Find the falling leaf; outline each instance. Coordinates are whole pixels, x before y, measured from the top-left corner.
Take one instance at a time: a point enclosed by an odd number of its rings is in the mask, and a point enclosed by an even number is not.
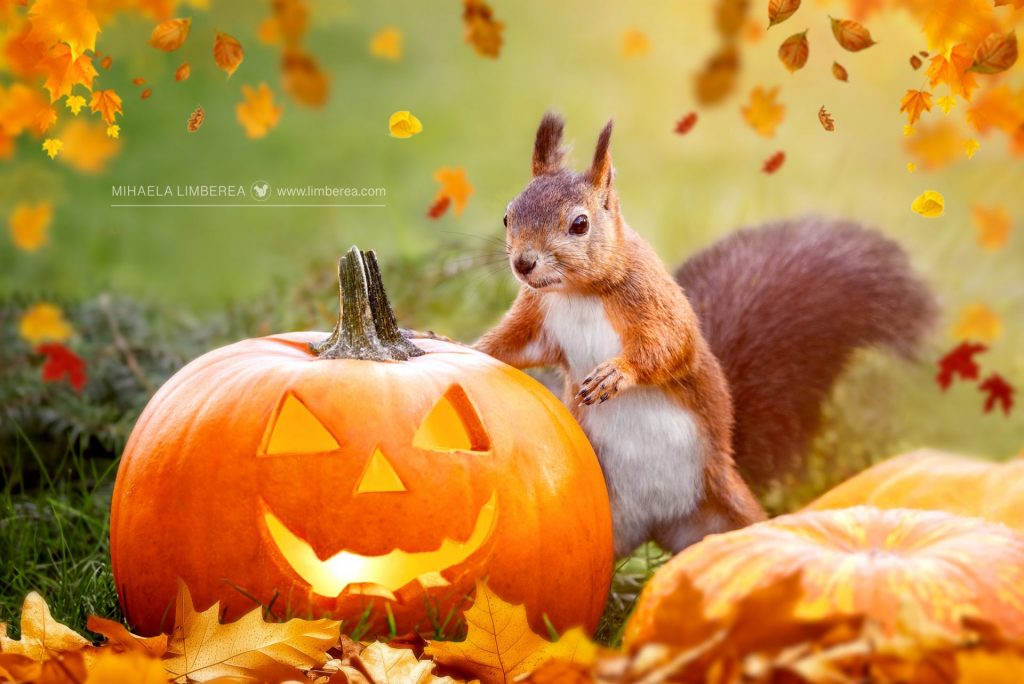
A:
[[[856,52],[863,50],[875,44],[866,28],[857,22],[850,20],[841,20],[830,17],[832,32],[840,46],[849,51]]]
[[[50,202],[45,201],[35,204],[21,202],[16,205],[9,218],[9,227],[13,243],[20,249],[27,252],[34,252],[49,242],[48,231],[52,220],[53,208]]]
[[[196,132],[201,126],[205,118],[205,112],[201,106],[197,106],[195,110],[191,114],[187,122],[187,132]]]
[[[1012,217],[1006,208],[1002,206],[985,207],[980,205],[974,205],[971,209],[973,219],[977,232],[976,238],[979,245],[990,250],[997,250],[1003,248],[1008,243],[1012,225]]]
[[[116,115],[122,113],[122,100],[113,89],[107,89],[93,92],[90,103],[90,110],[94,112],[99,112],[108,125],[114,125]]]
[[[54,159],[63,148],[63,142],[58,139],[48,138],[42,142],[42,148],[52,160]]]
[[[465,169],[461,167],[452,168],[442,167],[435,172],[434,179],[441,185],[435,198],[435,203],[443,197],[450,197],[453,204],[455,214],[460,216],[466,205],[469,197],[475,190],[467,179]]]
[[[737,83],[739,71],[739,53],[735,45],[726,44],[710,57],[702,69],[695,77],[695,94],[699,103],[705,105],[717,104],[731,94]]]
[[[46,45],[52,45],[58,42],[66,43],[70,49],[72,57],[76,58],[87,50],[94,51],[96,36],[101,30],[95,14],[89,9],[87,0],[35,0],[28,12],[28,17],[31,27],[31,37]]]
[[[989,377],[979,384],[979,390],[987,395],[984,406],[984,413],[989,413],[994,409],[997,403],[1000,404],[1005,415],[1009,416],[1013,403],[1014,388],[1001,376],[997,373],[992,373]]]
[[[847,82],[848,80],[848,73],[846,69],[841,65],[837,62],[834,62],[832,66],[832,73],[835,78],[840,81]]]
[[[1006,85],[1000,85],[979,93],[966,113],[967,122],[979,133],[986,134],[992,127],[1001,130],[1012,138],[1019,135],[1024,126],[1024,87],[1016,91]]]
[[[41,344],[36,347],[36,352],[44,356],[46,360],[41,370],[43,382],[55,383],[67,380],[76,392],[81,392],[87,381],[84,360],[62,344],[55,342]]]
[[[963,97],[966,100],[970,100],[972,93],[977,86],[977,82],[973,74],[969,72],[972,62],[972,54],[969,44],[958,44],[951,49],[948,55],[938,54],[931,58],[930,65],[926,73],[933,88],[940,83],[944,83],[948,85],[952,95]]]
[[[389,26],[381,29],[373,36],[370,42],[370,54],[375,57],[393,61],[397,61],[402,58],[403,50],[403,35],[397,28]]]
[[[922,59],[917,55],[911,55],[909,60],[912,67],[915,71],[921,68],[923,64]]]
[[[180,65],[176,71],[174,75],[175,81],[180,82],[188,79],[190,75],[190,66],[187,62]]]
[[[163,664],[160,659],[137,652],[120,653],[106,649],[100,649],[96,657],[88,667],[88,675],[82,684],[166,684],[168,680]]]
[[[976,72],[987,74],[999,73],[1008,69],[1016,63],[1018,56],[1018,46],[1015,31],[1006,34],[996,33],[990,34],[976,49],[970,69]]]
[[[835,127],[833,119],[824,106],[822,106],[818,113],[818,117],[821,124],[824,129],[829,132],[835,131]]]
[[[119,652],[136,651],[160,658],[166,651],[168,643],[168,635],[164,634],[152,637],[141,637],[129,632],[127,628],[119,622],[91,615],[87,619],[87,629],[106,638],[106,646],[112,650]]]
[[[138,86],[144,85],[146,83],[146,79],[145,78],[137,77],[132,80],[133,85]]]
[[[233,37],[225,33],[217,32],[216,34],[213,51],[215,61],[218,67],[225,71],[229,77],[237,70],[244,58],[244,51],[240,42]]]
[[[922,30],[928,39],[929,47],[933,50],[941,52],[958,43],[977,45],[990,33],[998,29],[998,25],[993,8],[992,0],[930,0],[920,5],[923,16]]]
[[[145,100],[152,96],[152,92],[151,88],[145,88],[140,94],[140,99]]]
[[[168,52],[176,50],[182,46],[188,37],[192,22],[191,18],[176,18],[163,21],[154,28],[148,41],[150,46]]]
[[[50,101],[54,102],[61,97],[70,94],[75,86],[80,85],[91,91],[93,85],[93,81],[98,74],[92,64],[91,57],[85,54],[74,57],[69,47],[61,42],[48,49],[37,67],[47,76],[43,85],[50,93]]]
[[[115,124],[107,127],[106,131],[106,135],[111,138],[115,139],[119,139],[120,130],[120,126]]]
[[[785,160],[785,153],[782,151],[778,151],[770,157],[763,163],[762,172],[766,174],[774,174],[783,164]]]
[[[938,191],[928,190],[916,198],[912,204],[912,210],[922,216],[929,218],[941,217],[944,212],[944,198]]]
[[[77,95],[68,95],[65,101],[66,108],[70,110],[73,115],[77,116],[86,103],[84,97]]]
[[[926,91],[914,90],[908,90],[901,101],[900,108],[900,112],[906,112],[909,125],[913,125],[920,117],[922,111],[930,111],[932,107],[932,94]]]
[[[685,135],[691,131],[696,124],[698,119],[698,116],[697,112],[691,112],[680,119],[675,125],[674,132],[680,135]]]
[[[389,118],[388,124],[391,137],[399,138],[409,138],[419,133],[423,130],[422,124],[418,118],[413,115],[408,111],[395,111]]]
[[[630,28],[623,31],[621,42],[621,53],[624,58],[631,58],[645,55],[650,52],[650,42],[645,33],[635,28]]]
[[[287,48],[284,53],[282,59],[283,86],[285,90],[294,100],[303,105],[311,107],[319,107],[324,105],[327,100],[329,89],[329,80],[326,72],[322,70],[316,60],[310,55],[298,48]]]
[[[770,27],[783,22],[788,19],[800,8],[801,0],[769,0],[768,6],[769,26]]]
[[[806,64],[809,54],[809,44],[807,38],[807,31],[795,34],[785,40],[780,46],[778,52],[778,57],[790,73],[792,73],[802,68]]]
[[[513,605],[501,600],[484,582],[478,582],[474,604],[464,613],[469,632],[463,642],[431,641],[424,652],[438,663],[479,679],[484,684],[507,684],[551,659],[588,663],[596,656],[596,647],[579,627],[566,631],[557,642],[550,642],[531,632],[524,604]]]
[[[964,144],[964,152],[968,159],[972,159],[977,151],[980,147],[979,141],[975,139],[968,139]]]
[[[939,371],[935,379],[942,390],[946,390],[957,376],[962,380],[976,380],[980,370],[974,357],[988,350],[986,345],[978,343],[962,342],[938,361]]]
[[[451,197],[447,195],[444,195],[437,197],[428,209],[427,216],[432,219],[438,219],[446,213],[451,204]]]
[[[219,601],[203,612],[195,611],[190,593],[183,583],[179,583],[178,595],[175,601],[175,624],[164,662],[168,675],[176,682],[208,681],[221,677],[233,677],[258,681],[277,680],[274,674],[282,675],[297,668],[307,669],[323,664],[328,658],[326,651],[338,641],[340,623],[332,620],[304,620],[296,618],[283,623],[268,623],[263,621],[261,607],[257,607],[234,622],[225,625],[219,622]]]
[[[942,168],[959,159],[963,152],[964,139],[958,127],[946,118],[930,123],[922,122],[918,128],[914,129],[914,135],[906,140],[904,145],[908,153],[925,169],[934,170]]]
[[[915,172],[917,168],[916,164],[912,162],[908,162],[906,165],[906,170],[907,168],[908,173],[913,173]]]
[[[81,172],[94,174],[104,171],[107,163],[120,149],[121,142],[107,135],[108,126],[101,122],[94,122],[75,118],[62,129],[64,148],[60,158],[64,163]]]
[[[972,304],[963,309],[958,320],[952,328],[952,335],[959,340],[977,340],[985,342],[992,342],[1001,335],[1002,323],[998,316],[987,306],[983,304]]]
[[[109,70],[113,63],[113,59],[109,54],[101,60],[100,65],[104,70]]]
[[[39,594],[33,591],[27,595],[22,605],[21,622],[21,637],[19,641],[6,637],[6,629],[0,631],[0,652],[25,656],[37,661],[46,660],[56,653],[80,651],[84,647],[91,646],[90,642],[73,630],[54,620],[47,604]]]
[[[779,90],[778,86],[767,90],[757,85],[750,94],[750,103],[745,107],[741,108],[741,112],[748,123],[761,137],[773,137],[776,129],[783,119],[786,107],[776,102]]]
[[[727,42],[735,40],[742,30],[749,11],[749,0],[718,0],[714,4],[714,16],[716,29],[719,35]]]
[[[501,34],[505,26],[503,22],[498,21],[494,18],[492,8],[483,0],[463,0],[463,20],[465,28],[464,37],[465,42],[472,44],[476,52],[480,55],[493,58],[498,58],[503,40]]]
[[[948,114],[954,106],[956,101],[954,97],[947,95],[938,98],[935,102],[938,107],[942,110],[944,114]]]
[[[273,128],[278,124],[283,108],[274,104],[273,93],[265,83],[261,83],[256,89],[246,85],[242,85],[244,100],[236,106],[236,118],[244,128],[249,138],[262,138]]]

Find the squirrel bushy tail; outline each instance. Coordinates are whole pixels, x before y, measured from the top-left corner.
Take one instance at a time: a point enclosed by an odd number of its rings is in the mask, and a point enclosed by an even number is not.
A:
[[[733,441],[735,461],[752,482],[766,482],[800,463],[819,425],[821,406],[852,353],[862,347],[883,346],[910,358],[936,318],[937,306],[929,289],[912,271],[906,254],[896,243],[853,222],[808,218],[740,230],[687,260],[675,273],[699,318],[702,332],[721,364],[730,384],[735,418]]]

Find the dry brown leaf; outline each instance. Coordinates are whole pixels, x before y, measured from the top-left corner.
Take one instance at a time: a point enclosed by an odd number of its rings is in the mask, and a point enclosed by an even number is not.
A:
[[[996,33],[991,34],[976,48],[970,70],[980,73],[991,74],[1005,71],[1016,63],[1018,56],[1018,46],[1015,31],[1006,34]]]
[[[779,170],[783,164],[786,156],[784,151],[778,151],[770,157],[763,163],[762,172],[769,175],[773,174]]]
[[[807,38],[807,31],[795,34],[786,39],[780,46],[778,52],[778,57],[790,73],[792,73],[804,67],[807,61],[809,54],[809,44]]]
[[[175,81],[181,82],[188,79],[190,75],[190,65],[186,62],[179,66],[174,75]]]
[[[44,599],[37,592],[30,592],[23,601],[21,617],[21,637],[19,641],[7,637],[6,624],[0,624],[0,653],[25,656],[36,661],[43,661],[58,653],[75,652],[91,645],[89,641],[73,630],[56,621],[53,617]]]
[[[464,613],[469,630],[464,642],[431,641],[425,650],[426,654],[442,665],[477,678],[484,684],[507,684],[519,676],[530,672],[549,660],[555,659],[584,664],[591,662],[596,654],[596,647],[578,627],[565,632],[557,642],[547,641],[531,631],[524,604],[513,605],[504,601],[482,582],[478,582],[473,606]]]
[[[192,22],[191,18],[176,18],[163,21],[154,28],[148,43],[153,47],[168,52],[176,50],[183,45],[189,34]]]
[[[714,8],[716,29],[721,37],[727,40],[734,40],[743,28],[746,20],[749,8],[749,0],[718,0]]]
[[[484,57],[498,58],[503,41],[502,34],[505,24],[496,20],[490,6],[483,0],[463,0],[464,7],[463,18],[465,29],[465,42],[472,44],[476,52]]]
[[[244,50],[240,42],[233,37],[225,33],[217,32],[214,43],[213,52],[215,61],[219,68],[226,72],[229,77],[237,70],[244,58]]]
[[[320,107],[326,102],[329,90],[328,76],[319,66],[314,58],[299,48],[289,48],[284,51],[282,58],[283,88],[294,100],[303,105],[311,107]]]
[[[909,60],[910,64],[915,71],[919,70],[923,63],[921,57],[915,54],[910,56]]]
[[[719,49],[708,61],[700,72],[695,76],[695,94],[698,101],[704,105],[712,105],[722,101],[734,90],[737,80],[740,63],[739,52],[734,45],[728,44]]]
[[[869,32],[864,26],[857,22],[850,20],[841,20],[830,17],[832,31],[838,43],[845,49],[853,52],[857,52],[867,48],[875,44],[871,37]]]
[[[196,612],[188,588],[181,582],[175,604],[175,625],[164,661],[167,672],[176,683],[209,681],[221,677],[247,677],[262,681],[289,674],[294,677],[294,669],[306,670],[324,664],[328,659],[327,650],[337,643],[340,635],[340,622],[325,619],[313,620],[292,619],[284,623],[264,623],[261,609],[257,607],[233,623],[219,624],[219,601],[203,612]]]
[[[769,0],[768,6],[769,26],[770,27],[783,22],[789,18],[800,8],[801,0]]]
[[[374,684],[406,683],[411,684],[440,684],[453,681],[450,677],[441,678],[433,674],[434,662],[430,660],[419,660],[409,648],[398,648],[379,642],[373,642],[352,659],[353,666]]]
[[[205,119],[205,112],[201,106],[197,106],[190,116],[187,122],[187,132],[196,132],[202,125]]]
[[[835,131],[835,127],[833,119],[824,106],[822,106],[818,113],[818,117],[821,124],[824,129],[829,132]]]
[[[832,73],[835,78],[839,81],[848,82],[848,73],[846,69],[841,65],[837,62],[834,62],[832,66]]]

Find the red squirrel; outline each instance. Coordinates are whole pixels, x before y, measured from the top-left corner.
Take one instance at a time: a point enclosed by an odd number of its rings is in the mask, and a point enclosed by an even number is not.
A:
[[[611,498],[615,554],[619,558],[650,538],[675,553],[709,534],[736,529],[766,517],[740,472],[761,483],[803,455],[818,424],[821,404],[852,352],[859,347],[881,343],[909,356],[935,316],[935,304],[927,287],[913,275],[904,252],[893,242],[856,224],[809,219],[736,232],[684,264],[673,279],[651,246],[627,225],[620,209],[610,151],[612,121],[601,131],[590,169],[580,174],[563,167],[562,118],[548,113],[539,124],[533,153],[531,182],[508,206],[504,220],[509,263],[522,288],[505,317],[473,346],[515,367],[558,366],[565,376],[566,400],[591,442],[604,471]]]

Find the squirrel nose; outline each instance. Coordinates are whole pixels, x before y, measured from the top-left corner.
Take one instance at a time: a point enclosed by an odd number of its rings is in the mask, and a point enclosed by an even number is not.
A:
[[[527,258],[523,256],[520,256],[516,258],[514,265],[515,270],[520,274],[524,276],[533,271],[537,263],[537,257]]]

